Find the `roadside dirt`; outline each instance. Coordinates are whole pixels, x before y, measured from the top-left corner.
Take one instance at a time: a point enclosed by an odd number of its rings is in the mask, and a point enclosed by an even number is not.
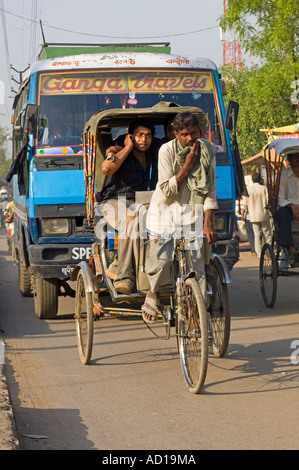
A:
[[[16,434],[14,421],[12,409],[10,402],[4,370],[4,366],[0,364],[0,451],[9,450],[19,450],[19,443]]]

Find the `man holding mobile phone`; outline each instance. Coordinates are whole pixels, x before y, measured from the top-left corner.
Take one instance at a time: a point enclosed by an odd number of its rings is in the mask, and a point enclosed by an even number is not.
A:
[[[102,171],[106,176],[102,190],[99,195],[99,199],[102,204],[102,214],[109,224],[118,231],[118,270],[117,274],[113,273],[108,267],[107,275],[113,279],[115,288],[118,293],[126,294],[130,294],[135,284],[133,269],[133,256],[134,224],[135,210],[134,206],[135,200],[135,191],[147,191],[151,185],[155,185],[156,181],[151,181],[151,168],[153,161],[153,155],[149,151],[152,141],[154,133],[154,127],[151,122],[141,119],[132,122],[129,127],[128,132],[124,140],[124,147],[115,153],[109,152],[102,164]]]

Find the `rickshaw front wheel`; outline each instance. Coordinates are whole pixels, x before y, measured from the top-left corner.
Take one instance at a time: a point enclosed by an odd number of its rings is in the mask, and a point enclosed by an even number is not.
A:
[[[195,278],[188,278],[185,282],[185,292],[183,296],[179,295],[176,296],[176,332],[177,336],[182,369],[185,382],[189,391],[196,394],[200,392],[204,384],[206,376],[208,363],[208,322],[206,306],[198,284]]]

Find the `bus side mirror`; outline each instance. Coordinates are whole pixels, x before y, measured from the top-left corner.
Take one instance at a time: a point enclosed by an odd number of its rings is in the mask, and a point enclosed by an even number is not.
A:
[[[238,115],[239,109],[239,105],[237,102],[233,101],[229,101],[225,120],[225,128],[231,131],[235,131],[236,129]]]
[[[22,141],[23,137],[23,130],[22,126],[15,126],[13,129],[13,140],[18,142]]]
[[[38,124],[39,120],[40,108],[38,105],[32,104],[28,104],[26,108],[24,119],[24,133],[27,134],[32,134],[35,138],[37,134]]]

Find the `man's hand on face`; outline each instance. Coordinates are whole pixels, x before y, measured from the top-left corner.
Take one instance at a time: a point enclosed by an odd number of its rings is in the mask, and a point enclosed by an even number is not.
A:
[[[199,159],[200,147],[200,142],[198,141],[196,141],[193,145],[190,151],[186,156],[184,167],[187,172],[190,172],[198,160]]]

